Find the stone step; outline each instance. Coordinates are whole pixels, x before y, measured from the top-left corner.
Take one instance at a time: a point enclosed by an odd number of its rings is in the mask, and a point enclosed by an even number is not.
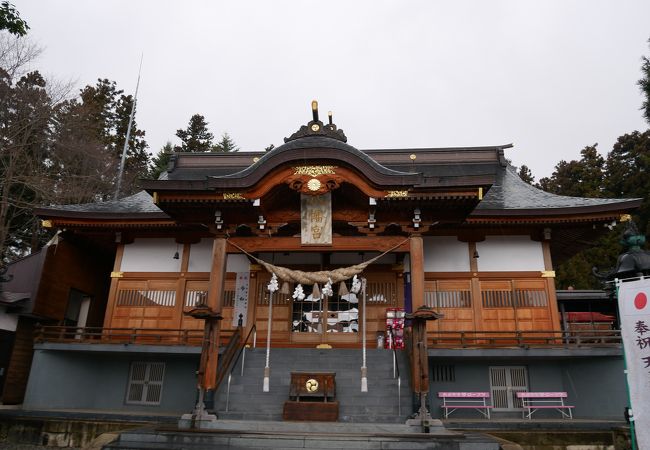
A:
[[[398,410],[398,394],[397,381],[393,376],[393,352],[381,349],[368,349],[367,354],[368,378],[368,393],[361,393],[361,351],[357,349],[345,349],[327,350],[311,348],[271,349],[271,362],[270,392],[262,392],[264,367],[266,363],[266,351],[263,347],[246,351],[243,377],[241,373],[241,361],[236,365],[231,375],[229,391],[226,379],[214,399],[212,406],[221,418],[225,413],[234,418],[271,420],[281,418],[284,402],[288,400],[290,372],[297,371],[331,371],[336,373],[337,394],[340,420],[346,422],[358,422],[370,420],[381,420],[387,422],[403,422],[412,412],[412,397],[407,376],[402,376],[400,393],[401,397],[401,410]],[[406,368],[406,355],[401,351],[397,356],[399,364]],[[226,413],[226,399],[228,399],[228,412]]]
[[[284,422],[256,422],[224,421],[220,420],[215,425],[216,429],[197,432],[166,429],[140,429],[123,432],[116,441],[104,447],[105,450],[147,449],[168,449],[204,450],[216,448],[229,450],[246,449],[320,449],[365,450],[400,449],[475,450],[499,450],[499,443],[489,437],[478,434],[463,434],[449,431],[440,426],[433,428],[431,434],[421,433],[421,429],[400,425],[363,423],[359,424]]]

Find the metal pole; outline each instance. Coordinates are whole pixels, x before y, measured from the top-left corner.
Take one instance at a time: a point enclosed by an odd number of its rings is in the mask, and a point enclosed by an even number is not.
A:
[[[227,394],[225,411],[228,412],[229,410],[229,399],[231,383],[232,373],[231,371],[228,376],[227,389]]]
[[[118,200],[121,188],[122,179],[125,165],[126,156],[129,144],[130,135],[137,101],[137,97],[139,86],[143,56],[141,54],[141,58],[136,88],[134,98],[130,114],[129,122],[128,123],[126,136],[121,157],[117,180],[116,189],[114,197],[114,200]]]
[[[242,351],[242,357],[241,368],[241,372],[240,374],[243,378],[244,372],[245,359],[246,353],[246,349],[247,345],[244,345],[244,347]]]
[[[362,277],[361,281],[362,289],[362,356],[361,379],[361,392],[368,392],[367,375],[367,371],[366,358],[367,360],[366,341],[367,340],[366,331],[366,279]]]
[[[263,392],[269,392],[270,386],[270,348],[271,338],[272,316],[273,294],[270,290],[269,297],[269,306],[267,331],[266,354],[266,362],[264,370]]]

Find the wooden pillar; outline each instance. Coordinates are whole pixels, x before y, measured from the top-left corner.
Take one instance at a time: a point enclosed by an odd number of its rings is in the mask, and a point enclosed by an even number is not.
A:
[[[213,245],[212,258],[212,263],[208,288],[208,307],[213,311],[221,314],[223,306],[224,290],[225,286],[227,255],[226,250],[227,243],[225,237],[215,237]]]
[[[410,237],[410,258],[411,280],[412,311],[416,311],[420,307],[425,305],[424,287],[424,263],[423,240],[420,235],[414,235]]]
[[[477,249],[476,242],[468,242],[468,254],[470,269],[472,274],[471,283],[471,298],[473,313],[473,317],[474,331],[481,331],[485,328],[483,323],[482,312],[483,312],[481,291],[480,284],[480,279],[478,276],[478,262],[475,256],[477,253]]]
[[[104,318],[103,327],[106,328],[111,328],[114,311],[117,300],[119,278],[122,276],[121,268],[124,251],[124,244],[118,244],[114,263],[113,272],[111,275],[111,282],[107,302],[107,306]]]
[[[206,390],[213,390],[216,385],[218,357],[220,342],[221,314],[223,306],[223,302],[226,272],[226,249],[227,243],[225,237],[215,237],[213,246],[212,257],[212,263],[208,288],[208,297],[207,299],[209,311],[216,316],[205,319],[204,342],[201,365],[204,369],[204,373],[200,380],[201,387]]]
[[[542,243],[545,271],[543,275],[546,279],[546,286],[548,301],[548,306],[550,311],[552,324],[552,329],[561,329],[561,320],[558,308],[555,283],[555,279],[552,262],[550,247],[550,240],[544,240]]]

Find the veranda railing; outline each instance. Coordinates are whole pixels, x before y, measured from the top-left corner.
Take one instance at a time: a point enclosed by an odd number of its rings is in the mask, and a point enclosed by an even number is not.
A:
[[[81,328],[65,326],[36,326],[34,337],[36,343],[50,342],[65,343],[105,344],[120,343],[159,345],[179,345],[200,346],[202,343],[204,330],[178,329],[142,328],[119,328],[85,327]],[[226,345],[238,330],[221,330],[220,335],[221,342]]]
[[[574,347],[621,346],[621,330],[606,330],[590,329],[588,330],[576,330],[566,331],[562,330],[516,331],[427,331],[427,348],[451,348],[484,347],[488,348],[509,347],[518,347],[522,348],[535,347]]]

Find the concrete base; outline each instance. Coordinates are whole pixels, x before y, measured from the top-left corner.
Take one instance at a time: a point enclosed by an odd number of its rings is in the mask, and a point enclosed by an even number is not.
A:
[[[466,433],[449,431],[442,428],[434,433],[422,433],[407,425],[402,424],[302,422],[240,421],[226,421],[220,420],[213,423],[211,430],[180,430],[169,427],[147,428],[123,432],[118,440],[106,446],[103,450],[150,449],[161,449],[181,448],[189,450],[228,449],[280,449],[297,448],[318,450],[335,448],[345,450],[371,450],[394,449],[427,450],[499,450],[500,444],[497,439],[478,433]]]
[[[192,414],[186,414],[182,415],[178,422],[178,428],[182,430],[200,429],[214,429],[214,428],[218,422],[216,415],[204,413],[200,415]]]

